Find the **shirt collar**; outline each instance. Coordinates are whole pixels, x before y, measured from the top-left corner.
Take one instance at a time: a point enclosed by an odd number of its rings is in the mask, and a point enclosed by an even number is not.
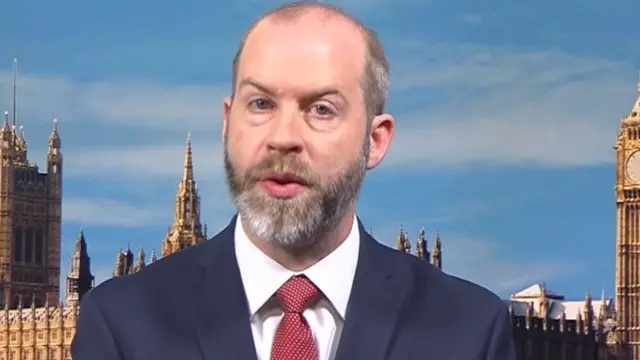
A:
[[[236,256],[251,315],[253,317],[272,296],[291,276],[303,274],[309,278],[322,292],[344,320],[348,302],[350,295],[358,259],[360,236],[357,218],[354,217],[352,228],[344,242],[330,254],[308,269],[302,272],[294,272],[287,269],[266,255],[250,241],[242,226],[240,216],[238,216],[235,227],[235,248]]]

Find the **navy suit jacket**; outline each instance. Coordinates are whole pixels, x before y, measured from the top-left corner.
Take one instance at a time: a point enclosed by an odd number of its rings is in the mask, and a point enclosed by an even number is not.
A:
[[[110,279],[86,294],[81,303],[75,338],[71,346],[72,358],[78,360],[257,360],[250,324],[250,315],[234,249],[235,217],[227,228],[210,240],[157,261],[136,274]],[[446,274],[424,261],[380,244],[367,233],[360,224],[361,245],[353,286],[336,360],[516,360],[515,352],[507,306],[502,300],[484,288]]]

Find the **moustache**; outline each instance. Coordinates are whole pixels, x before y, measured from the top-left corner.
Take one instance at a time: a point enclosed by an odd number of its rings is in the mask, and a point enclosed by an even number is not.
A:
[[[269,156],[262,160],[257,164],[248,169],[246,176],[253,184],[266,177],[270,177],[274,174],[281,174],[287,178],[295,180],[297,182],[304,183],[306,186],[311,187],[318,183],[318,176],[312,171],[308,165],[295,156],[275,154]]]

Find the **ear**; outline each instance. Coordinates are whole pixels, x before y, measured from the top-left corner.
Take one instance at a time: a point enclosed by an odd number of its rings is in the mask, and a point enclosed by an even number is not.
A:
[[[221,133],[222,139],[222,144],[226,146],[225,141],[226,137],[225,135],[227,132],[229,124],[230,112],[231,112],[232,100],[230,97],[226,97],[223,101],[223,118],[222,135]]]
[[[370,149],[369,158],[367,164],[367,169],[369,170],[377,167],[386,155],[387,153],[394,133],[395,121],[392,115],[388,114],[382,114],[375,117],[372,122],[370,133],[366,135],[370,136]]]

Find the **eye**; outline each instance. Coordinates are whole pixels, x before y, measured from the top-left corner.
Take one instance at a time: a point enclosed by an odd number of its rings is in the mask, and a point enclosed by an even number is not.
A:
[[[311,110],[311,111],[315,116],[322,117],[330,117],[335,115],[335,111],[332,108],[325,104],[319,103],[321,104],[316,104],[312,105]]]
[[[249,102],[249,108],[253,110],[259,111],[263,111],[270,110],[273,106],[273,105],[269,100],[262,98],[257,98]]]

